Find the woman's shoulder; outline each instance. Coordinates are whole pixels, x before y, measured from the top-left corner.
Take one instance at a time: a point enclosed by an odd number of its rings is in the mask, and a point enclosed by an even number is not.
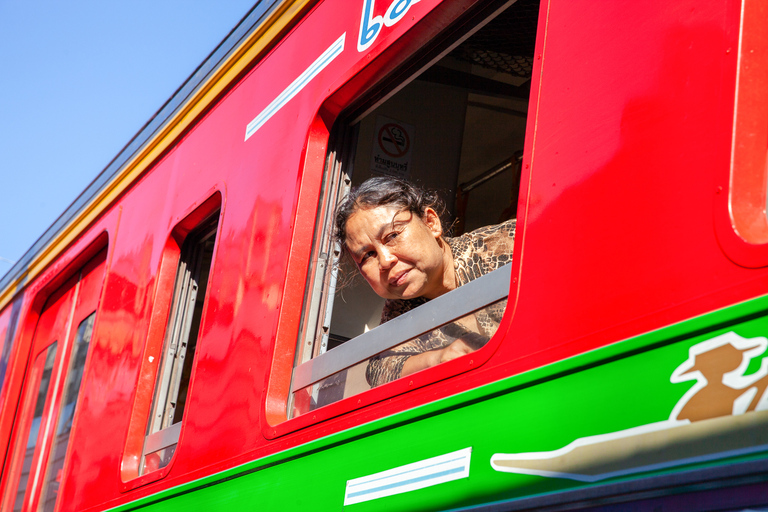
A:
[[[482,227],[470,232],[454,238],[446,238],[455,259],[460,259],[478,254],[488,256],[503,254],[512,254],[513,249],[516,224],[516,219],[512,219],[499,224]]]
[[[467,234],[476,243],[482,243],[488,246],[492,245],[501,247],[506,250],[509,243],[513,243],[514,239],[516,224],[516,219],[511,219],[499,224],[482,227]],[[513,247],[508,247],[510,253]]]

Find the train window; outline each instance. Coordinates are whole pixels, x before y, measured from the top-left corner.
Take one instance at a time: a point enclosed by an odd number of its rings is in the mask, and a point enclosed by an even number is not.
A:
[[[538,0],[520,0],[463,35],[448,49],[441,49],[435,64],[399,85],[380,102],[362,106],[337,123],[338,143],[331,142],[326,180],[320,204],[313,253],[291,387],[290,416],[295,416],[399,378],[404,361],[415,354],[443,347],[460,337],[474,350],[481,348],[493,333],[504,310],[509,287],[511,251],[519,189],[538,14]],[[444,224],[453,238],[493,225],[508,235],[505,254],[498,255],[500,268],[379,326],[385,302],[361,278],[349,280],[355,270],[345,267],[341,250],[331,239],[335,206],[348,190],[374,176],[393,176],[437,191],[448,208]]]
[[[744,1],[745,12],[742,21],[737,74],[732,151],[731,198],[731,211],[733,227],[742,238],[753,244],[768,244],[768,221],[766,209],[768,179],[766,179],[766,141],[768,137],[768,102],[763,93],[768,83],[765,60],[759,57],[768,49],[768,43],[763,34],[764,27],[759,21],[766,11],[763,2]]]
[[[55,340],[49,347],[38,355],[34,364],[30,378],[29,395],[30,403],[33,396],[35,396],[34,407],[31,411],[32,415],[31,423],[27,426],[28,434],[25,444],[17,448],[16,453],[20,453],[24,449],[21,470],[16,488],[17,490],[12,510],[21,511],[24,501],[25,493],[29,483],[30,475],[34,471],[32,467],[33,458],[38,442],[40,430],[43,423],[43,414],[48,397],[58,344]]]
[[[86,319],[82,321],[78,327],[69,362],[69,368],[66,374],[66,380],[64,386],[64,392],[59,410],[59,414],[55,429],[43,485],[39,510],[46,512],[54,510],[60,486],[65,457],[71,434],[77,401],[85,366],[86,358],[93,330],[94,321],[96,313],[92,312]]]
[[[765,17],[766,9],[764,1],[745,0],[741,5],[741,12],[735,80],[735,101],[733,105],[730,167],[724,167],[716,191],[716,202],[718,213],[715,219],[718,238],[721,247],[729,258],[738,264],[751,268],[768,266],[768,175],[766,144],[768,137],[768,103],[763,92],[768,84],[768,65],[763,57],[768,49],[768,41],[764,36],[764,27],[761,22]]]
[[[49,296],[36,322],[31,350],[32,360],[26,370],[26,380],[19,414],[15,420],[13,450],[7,467],[8,482],[0,510],[53,510],[60,486],[64,483],[65,461],[75,418],[75,407],[84,371],[86,358],[104,274],[107,250],[103,249],[81,268],[80,272],[71,277],[57,290]],[[40,495],[46,495],[41,502]],[[45,468],[47,477],[42,475]]]
[[[177,269],[171,309],[155,387],[155,392],[145,438],[140,469],[141,474],[165,467],[170,461],[178,443],[187,398],[209,275],[211,267],[218,224],[218,211],[187,235],[182,246]]]
[[[2,409],[5,398],[5,379],[10,360],[12,349],[14,345],[17,324],[22,301],[20,299],[13,302],[12,306],[6,309],[0,316],[0,399],[0,410]]]

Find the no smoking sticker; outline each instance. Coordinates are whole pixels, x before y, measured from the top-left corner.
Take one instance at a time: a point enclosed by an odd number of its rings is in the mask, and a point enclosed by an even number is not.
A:
[[[387,123],[379,129],[378,139],[379,147],[386,154],[394,158],[401,158],[407,154],[410,149],[410,139],[407,132],[404,127],[399,124],[393,123]]]
[[[383,175],[392,176],[406,180],[410,175],[412,142],[414,134],[414,126],[382,116],[378,116],[374,133],[374,139],[371,164],[371,171],[373,175]]]

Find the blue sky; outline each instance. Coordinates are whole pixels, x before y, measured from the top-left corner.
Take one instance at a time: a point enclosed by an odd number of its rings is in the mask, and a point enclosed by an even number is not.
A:
[[[134,0],[121,2],[104,0],[41,1],[37,0],[0,0],[0,277],[12,268],[8,261],[17,261],[26,251],[150,118],[250,9],[257,0],[228,0],[221,2],[194,0]]]

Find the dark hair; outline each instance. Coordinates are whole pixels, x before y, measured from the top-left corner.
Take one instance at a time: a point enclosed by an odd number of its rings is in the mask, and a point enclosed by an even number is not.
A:
[[[357,187],[353,188],[337,207],[335,217],[335,238],[344,248],[346,240],[346,224],[350,217],[358,210],[383,206],[397,206],[403,211],[410,211],[423,219],[427,208],[433,208],[441,218],[445,209],[442,201],[435,191],[423,189],[405,181],[390,177],[374,177],[367,180]]]

